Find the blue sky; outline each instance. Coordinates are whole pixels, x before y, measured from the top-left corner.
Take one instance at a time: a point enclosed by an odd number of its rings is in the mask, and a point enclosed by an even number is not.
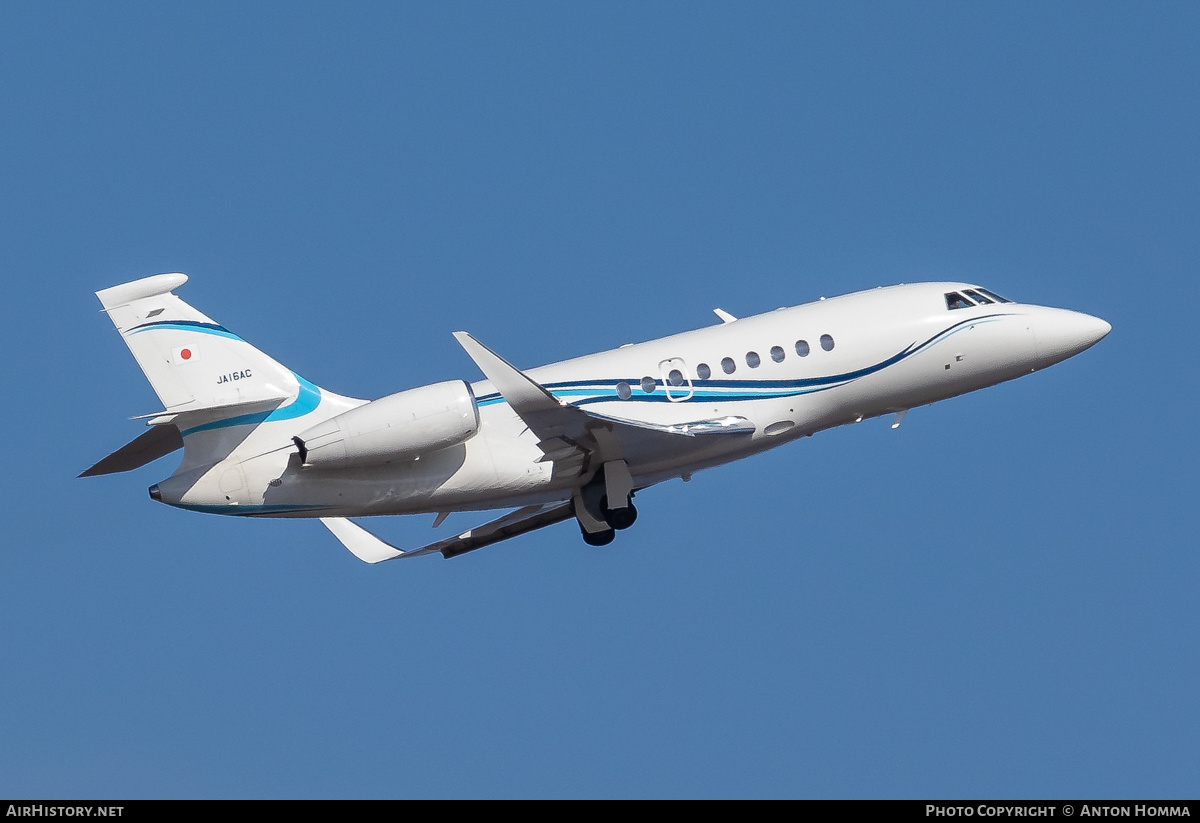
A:
[[[725,3],[37,3],[0,5],[0,165],[7,449],[0,580],[0,797],[1195,797],[1200,764],[1197,467],[1192,307],[1199,301],[1200,12],[1190,3]],[[429,558],[366,567],[313,521],[249,521],[186,513],[150,502],[145,488],[171,472],[171,458],[128,474],[77,481],[75,474],[134,436],[157,401],[95,301],[94,290],[164,270],[190,273],[181,296],[320,386],[365,398],[478,372],[449,334],[464,328],[523,368],[711,323],[714,305],[741,316],[879,284],[963,278],[1026,301],[1079,309],[1108,319],[1115,329],[1098,347],[1040,374],[910,413],[899,431],[873,420],[639,494],[640,523],[607,549],[587,548],[569,523],[451,561]],[[414,546],[433,537],[429,516],[370,522],[387,539]]]

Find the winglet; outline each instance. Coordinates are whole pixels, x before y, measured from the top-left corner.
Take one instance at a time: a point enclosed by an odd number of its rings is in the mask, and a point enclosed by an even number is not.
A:
[[[529,412],[559,409],[564,405],[542,386],[500,356],[477,341],[465,331],[453,332],[456,339],[500,394],[522,417]]]
[[[349,551],[361,560],[373,564],[401,556],[405,552],[381,540],[346,518],[320,518],[320,520]]]

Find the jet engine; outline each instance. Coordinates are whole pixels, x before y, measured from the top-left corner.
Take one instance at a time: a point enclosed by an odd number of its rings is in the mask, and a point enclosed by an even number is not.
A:
[[[465,381],[453,380],[412,389],[381,398],[338,415],[305,431],[294,439],[304,464],[310,466],[342,467],[371,465],[410,460],[443,448],[463,443],[477,433],[479,425],[478,407],[470,387]]]

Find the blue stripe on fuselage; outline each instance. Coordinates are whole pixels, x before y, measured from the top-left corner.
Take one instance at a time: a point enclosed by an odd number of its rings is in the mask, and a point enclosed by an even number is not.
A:
[[[616,384],[624,382],[636,392],[627,402],[688,402],[737,401],[785,398],[829,390],[881,371],[971,326],[996,321],[1011,314],[1002,313],[969,318],[950,326],[919,344],[914,342],[896,354],[876,364],[846,373],[819,377],[784,380],[754,380],[720,379],[691,381],[691,394],[687,398],[672,401],[665,391],[658,391],[665,386],[662,379],[655,381],[656,390],[651,393],[636,393],[641,378],[576,380],[547,383],[542,386],[557,398],[583,397],[570,403],[577,406],[617,400]],[[504,401],[497,391],[476,399],[479,406],[486,406]],[[676,395],[687,393],[687,386],[672,387]]]

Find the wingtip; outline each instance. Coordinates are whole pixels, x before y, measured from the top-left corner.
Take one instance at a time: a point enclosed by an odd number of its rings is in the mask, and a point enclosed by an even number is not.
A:
[[[319,521],[355,556],[366,563],[374,564],[402,556],[406,552],[381,540],[364,529],[346,518],[323,518]]]

